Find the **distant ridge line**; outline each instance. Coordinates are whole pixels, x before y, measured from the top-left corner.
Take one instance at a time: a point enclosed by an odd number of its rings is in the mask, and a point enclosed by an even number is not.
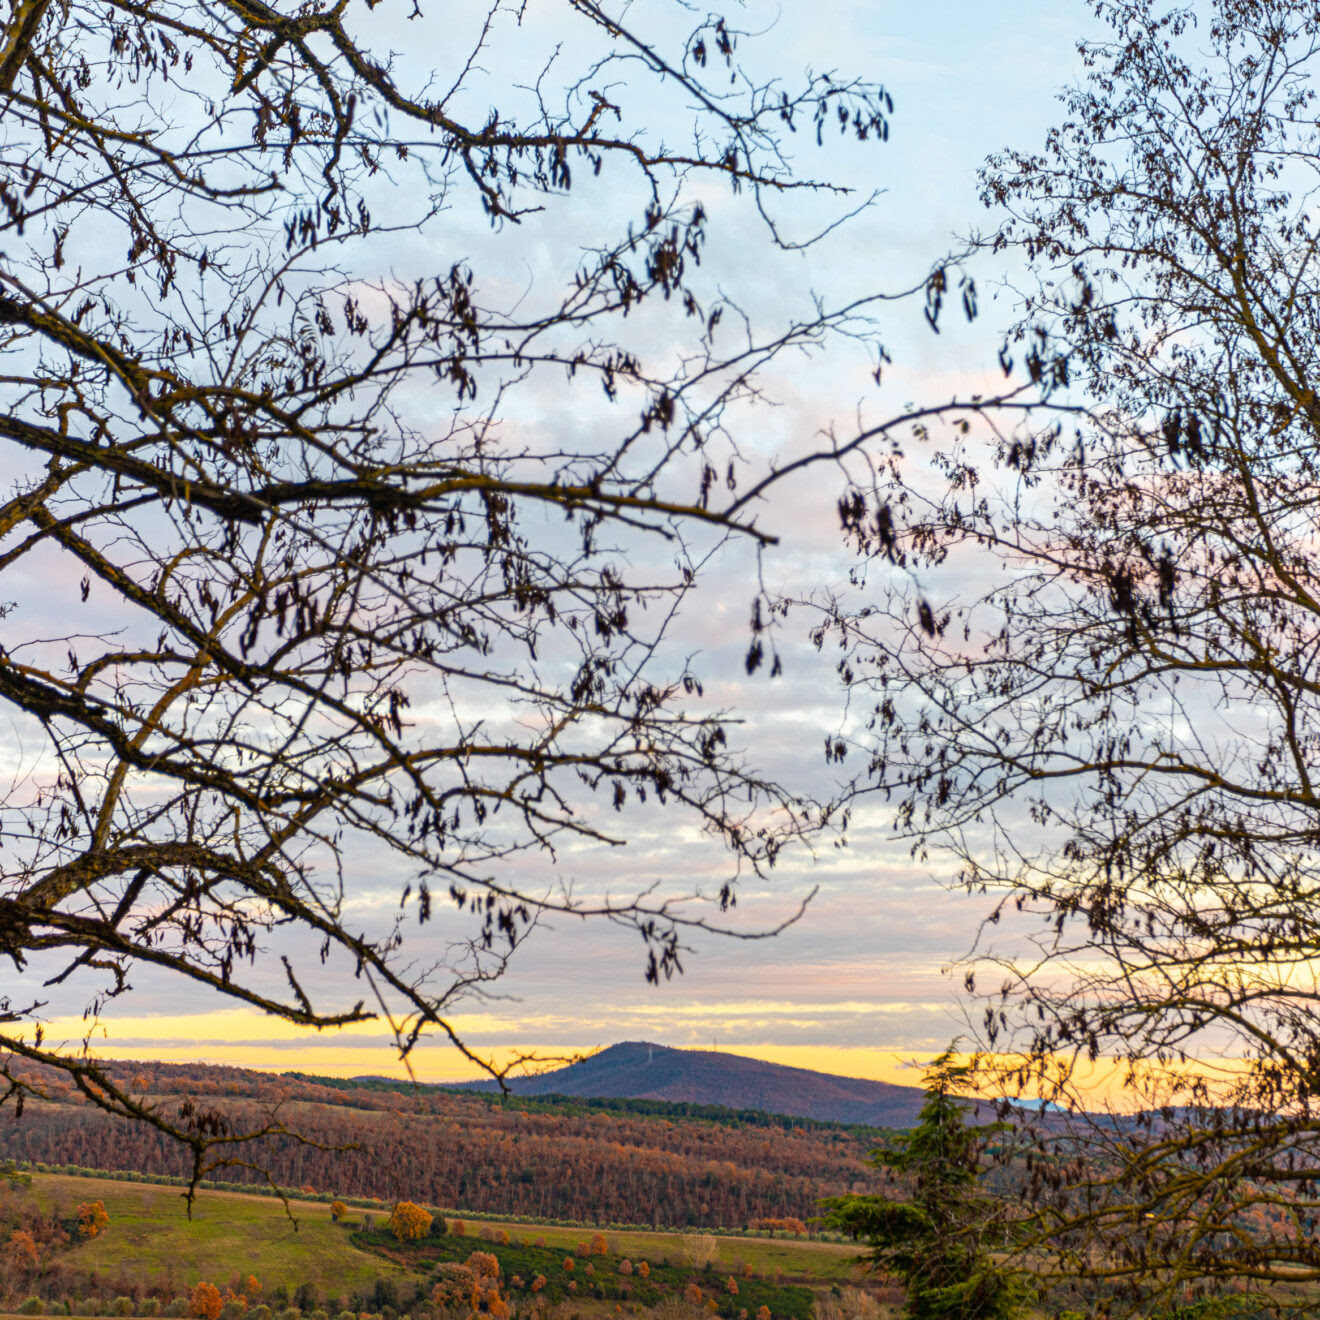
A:
[[[644,1041],[616,1043],[574,1064],[541,1074],[507,1080],[513,1094],[531,1097],[559,1095],[571,1098],[651,1100],[719,1106],[829,1122],[885,1127],[913,1127],[926,1096],[921,1088],[837,1075],[768,1062],[722,1051],[674,1048]],[[453,1084],[448,1090],[495,1093],[500,1087],[492,1080]]]

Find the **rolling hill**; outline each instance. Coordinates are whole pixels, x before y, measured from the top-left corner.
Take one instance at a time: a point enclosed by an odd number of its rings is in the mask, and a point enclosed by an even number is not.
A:
[[[527,1096],[560,1095],[572,1097],[646,1099],[716,1105],[836,1122],[887,1127],[913,1126],[925,1095],[919,1088],[841,1076],[765,1062],[729,1053],[674,1048],[643,1042],[622,1042],[565,1068],[510,1082],[514,1093]],[[465,1084],[454,1089],[485,1091],[497,1089],[492,1081]]]

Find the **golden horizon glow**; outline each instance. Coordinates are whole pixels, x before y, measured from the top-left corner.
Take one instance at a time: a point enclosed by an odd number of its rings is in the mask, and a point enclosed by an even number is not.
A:
[[[53,1019],[45,1024],[45,1043],[80,1046],[85,1038],[92,1053],[104,1058],[153,1062],[217,1064],[266,1071],[303,1071],[338,1077],[378,1075],[437,1082],[474,1080],[486,1075],[450,1045],[436,1039],[414,1051],[410,1070],[399,1059],[386,1028],[378,1021],[357,1024],[318,1033],[253,1011],[239,1008],[190,1014],[103,1018],[91,1028],[80,1018]],[[903,1085],[920,1085],[921,1069],[940,1052],[819,1045],[740,1044],[717,1052],[844,1076]],[[474,1048],[474,1052],[502,1067],[517,1056],[534,1053],[555,1060],[596,1052],[598,1044],[585,1042],[566,1047],[518,1043]],[[450,1023],[461,1037],[472,1042],[495,1034],[508,1040],[509,1024],[491,1014],[457,1014]],[[700,1045],[671,1048],[711,1049]]]
[[[377,1021],[317,1032],[242,1007],[194,1014],[163,1014],[102,1019],[91,1027],[80,1018],[53,1019],[45,1024],[45,1045],[81,1049],[84,1039],[93,1055],[107,1060],[217,1065],[280,1073],[294,1071],[334,1077],[379,1076],[436,1083],[476,1080],[487,1074],[443,1040],[432,1038],[417,1048],[407,1064],[400,1060],[387,1028]],[[921,1087],[924,1069],[942,1051],[750,1042],[719,1048],[716,1052],[840,1076],[912,1087]],[[450,1023],[462,1038],[473,1043],[474,1053],[501,1068],[520,1056],[537,1055],[550,1067],[598,1050],[600,1042],[546,1046],[510,1041],[515,1030],[531,1041],[548,1037],[533,1020],[515,1025],[492,1013],[457,1014]],[[1134,1096],[1122,1085],[1126,1067],[1113,1060],[1101,1060],[1075,1073],[1077,1088],[1087,1106],[1133,1108]],[[1230,1074],[1242,1067],[1230,1059],[1212,1065]],[[670,1047],[709,1050],[709,1045],[691,1044]],[[483,1038],[503,1043],[477,1046]],[[562,1028],[553,1034],[563,1041]]]

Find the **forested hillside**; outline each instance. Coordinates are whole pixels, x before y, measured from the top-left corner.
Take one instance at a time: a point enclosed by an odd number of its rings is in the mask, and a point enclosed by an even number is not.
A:
[[[316,1145],[285,1137],[271,1139],[246,1155],[258,1168],[221,1171],[217,1176],[238,1181],[261,1182],[264,1168],[282,1185],[350,1195],[421,1201],[449,1208],[600,1222],[740,1227],[757,1218],[809,1217],[819,1197],[865,1187],[874,1177],[863,1161],[877,1134],[872,1130],[813,1124],[800,1127],[742,1123],[732,1110],[712,1119],[678,1119],[518,1099],[506,1100],[428,1089],[362,1088],[224,1069],[186,1069],[151,1064],[124,1077],[173,1112],[185,1092],[233,1117],[251,1121],[262,1110],[275,1108],[286,1125]],[[93,1108],[51,1083],[48,1101],[28,1105],[21,1118],[0,1125],[0,1158],[168,1174],[184,1174],[187,1162],[169,1140],[144,1124],[129,1124]]]

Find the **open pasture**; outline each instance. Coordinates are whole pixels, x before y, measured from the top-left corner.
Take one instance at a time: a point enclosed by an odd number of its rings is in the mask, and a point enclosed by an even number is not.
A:
[[[73,1247],[63,1258],[70,1267],[95,1271],[106,1278],[137,1277],[154,1284],[169,1281],[181,1289],[202,1280],[221,1282],[235,1273],[254,1273],[265,1289],[313,1280],[323,1294],[333,1295],[368,1286],[378,1277],[404,1277],[399,1266],[354,1247],[344,1229],[331,1222],[329,1205],[313,1202],[291,1203],[292,1219],[277,1199],[210,1190],[199,1191],[190,1219],[178,1187],[37,1173],[31,1188],[42,1208],[71,1211],[79,1202],[102,1200],[111,1221],[103,1235]]]

